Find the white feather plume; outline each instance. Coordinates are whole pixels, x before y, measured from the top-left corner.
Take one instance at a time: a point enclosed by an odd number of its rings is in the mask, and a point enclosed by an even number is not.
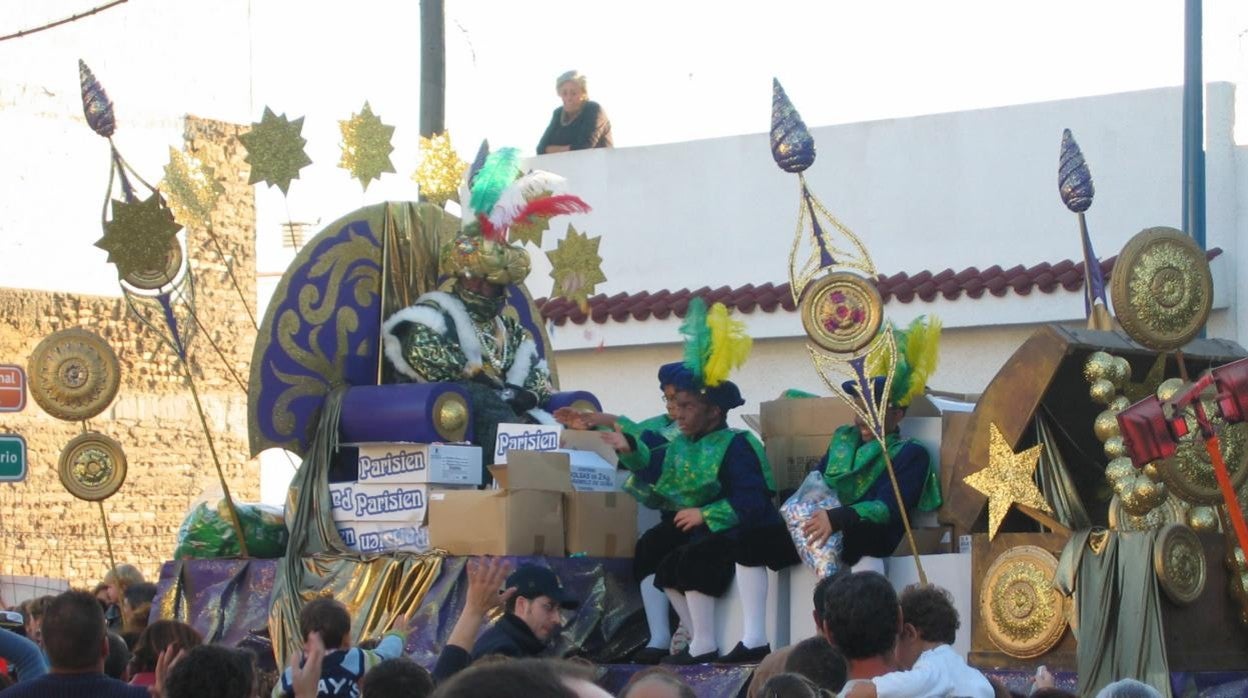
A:
[[[566,181],[563,177],[547,171],[535,170],[522,176],[504,190],[488,217],[496,229],[504,229],[510,225],[532,197],[545,192],[556,194],[564,193]]]

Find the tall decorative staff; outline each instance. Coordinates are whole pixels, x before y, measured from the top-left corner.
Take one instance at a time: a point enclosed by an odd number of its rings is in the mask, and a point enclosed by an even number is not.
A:
[[[116,266],[122,291],[128,308],[138,320],[172,349],[183,369],[217,473],[230,518],[243,556],[248,556],[247,544],[203,408],[188,359],[188,348],[194,334],[185,319],[191,319],[199,326],[194,307],[194,283],[182,244],[177,235],[181,228],[160,192],[145,181],[124,160],[112,139],[116,126],[113,104],[86,64],[80,60],[79,64],[84,114],[91,129],[109,141],[111,157],[110,176],[101,218],[104,236],[94,244],[109,253],[108,260]],[[135,181],[150,193],[141,199]],[[118,185],[121,198],[114,198],[114,182]]]
[[[1070,130],[1064,128],[1059,159],[1059,194],[1065,206],[1078,216],[1085,270],[1084,298],[1088,329],[1112,331],[1113,323],[1108,310],[1105,279],[1099,260],[1094,252],[1087,225],[1085,213],[1093,202],[1094,188],[1090,172],[1082,153]]]
[[[799,175],[801,201],[798,225],[789,258],[790,286],[809,340],[807,346],[817,372],[834,394],[849,405],[882,445],[886,439],[885,417],[898,363],[898,344],[891,324],[883,323],[883,302],[876,285],[876,269],[862,241],[826,209],[809,188],[803,173],[815,162],[815,141],[778,81],[773,79],[772,119],[770,137],[772,157],[782,170]],[[881,448],[882,454],[921,584],[928,582],[918,553],[905,504],[888,449]],[[883,375],[883,388],[878,394],[871,375]]]

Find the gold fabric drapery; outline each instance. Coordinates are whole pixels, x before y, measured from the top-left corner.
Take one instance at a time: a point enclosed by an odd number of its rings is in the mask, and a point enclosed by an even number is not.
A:
[[[1135,678],[1151,685],[1167,698],[1171,696],[1169,668],[1165,652],[1158,584],[1152,565],[1155,532],[1120,532],[1101,529],[1077,531],[1066,544],[1060,559],[1054,584],[1065,594],[1075,598],[1075,617],[1071,623],[1077,642],[1078,695],[1093,695],[1107,684],[1122,678]]]
[[[442,553],[394,553],[381,556],[365,556],[349,550],[339,536],[331,518],[328,473],[332,455],[337,449],[339,421],[345,387],[338,387],[327,396],[311,447],[293,480],[286,509],[287,522],[291,532],[287,555],[280,563],[273,589],[273,602],[269,617],[269,629],[278,666],[285,666],[291,652],[302,647],[298,621],[299,610],[304,603],[319,596],[330,596],[345,604],[352,615],[352,635],[355,641],[380,635],[392,627],[397,619],[417,608],[441,571]]]

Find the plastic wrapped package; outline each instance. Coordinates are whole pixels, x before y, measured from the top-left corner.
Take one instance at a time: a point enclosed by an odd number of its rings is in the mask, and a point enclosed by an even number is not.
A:
[[[788,498],[780,509],[798,553],[802,560],[813,569],[820,578],[832,575],[840,568],[843,548],[843,536],[840,531],[834,532],[823,545],[816,546],[808,542],[801,527],[816,511],[832,509],[841,506],[837,495],[826,485],[821,472],[810,472],[793,495]]]
[[[203,501],[194,506],[179,528],[174,559],[237,557],[242,554],[225,501],[221,498],[214,507]],[[284,556],[289,535],[281,508],[263,504],[236,502],[237,513],[246,538],[249,556],[253,558],[278,558]]]

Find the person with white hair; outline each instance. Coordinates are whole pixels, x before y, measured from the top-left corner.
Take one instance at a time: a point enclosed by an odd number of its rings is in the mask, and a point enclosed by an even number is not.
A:
[[[1096,694],[1096,698],[1161,698],[1162,694],[1154,687],[1136,680],[1127,678],[1116,681],[1105,686]]]
[[[545,154],[587,149],[612,147],[611,126],[604,109],[596,102],[589,100],[586,75],[572,69],[560,75],[556,81],[556,90],[563,104],[554,110],[551,120],[537,147],[537,154]]]

